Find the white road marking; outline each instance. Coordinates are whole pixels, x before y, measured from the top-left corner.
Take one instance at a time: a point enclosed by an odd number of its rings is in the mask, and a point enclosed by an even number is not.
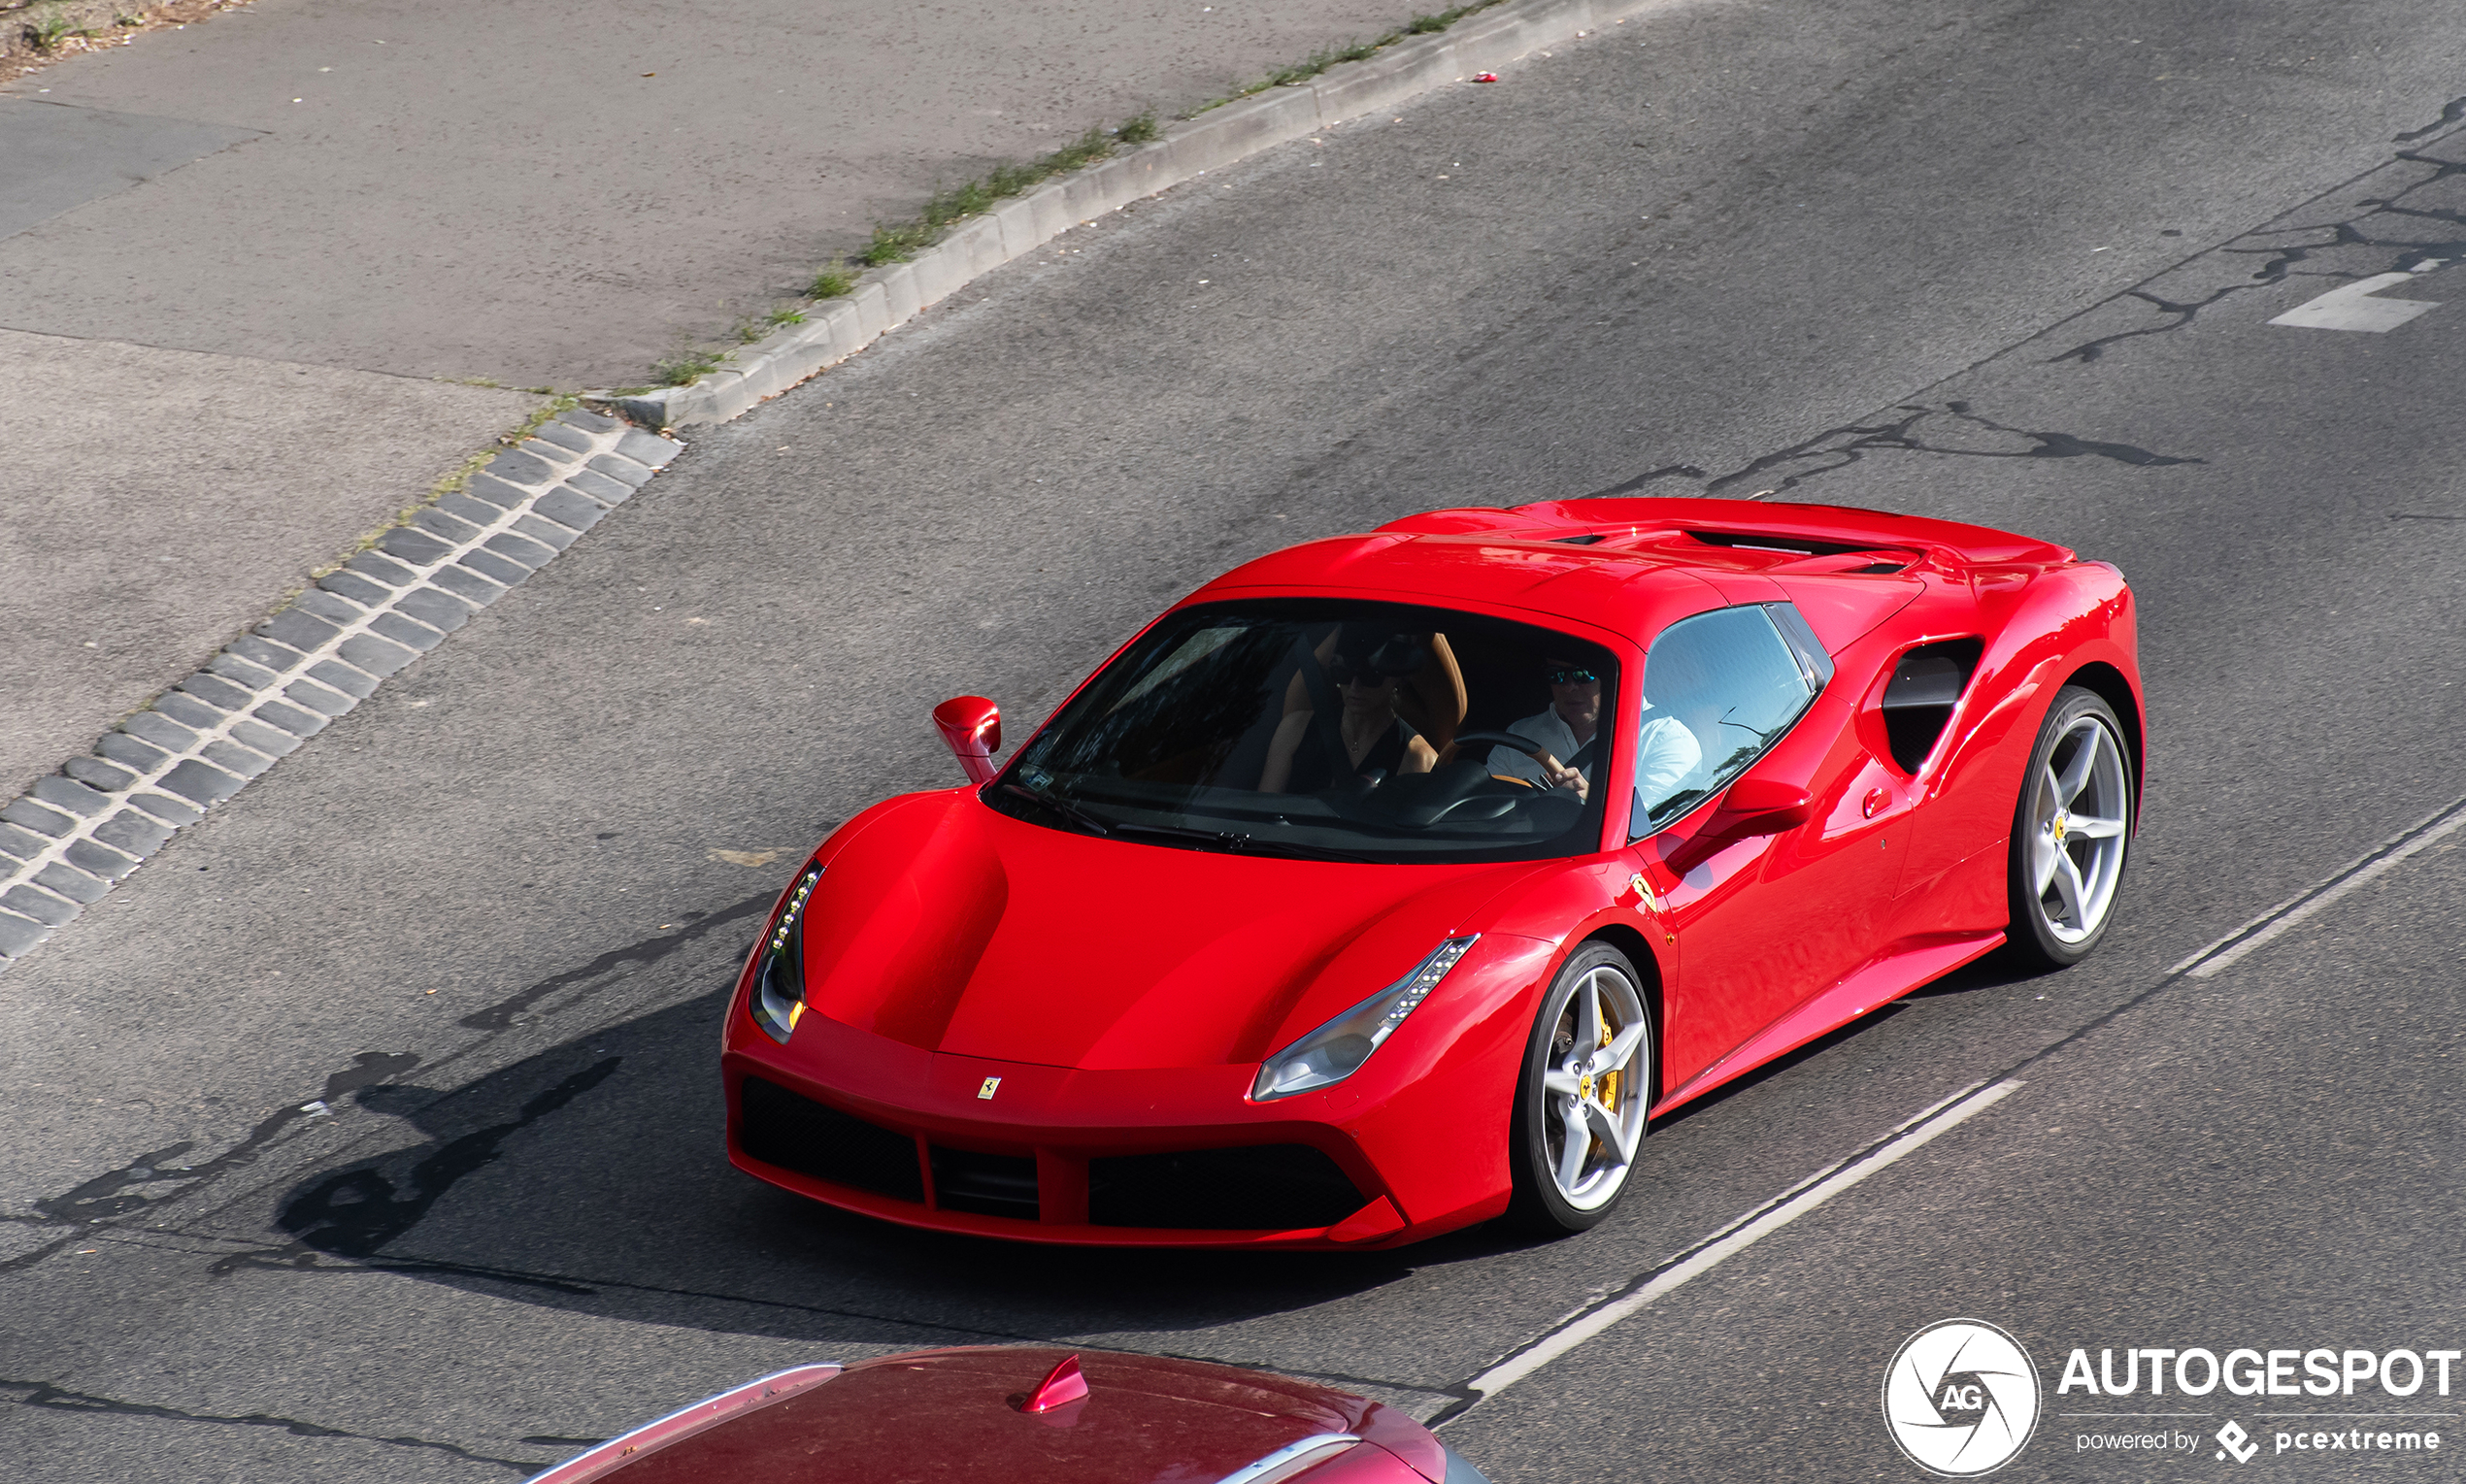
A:
[[[2173,972],[2199,978],[2212,976],[2374,880],[2406,860],[2466,825],[2466,802],[2461,802],[2357,862],[2307,895],[2294,900],[2183,963]]]
[[[1631,1292],[1570,1314],[1551,1331],[1506,1357],[1467,1384],[1481,1401],[1493,1397],[1651,1303],[2019,1089],[2024,1083],[2008,1079],[1981,1089],[1973,1085],[1905,1123],[1878,1146],[1814,1174],[1765,1206],[1744,1216],[1665,1264]]]
[[[2437,259],[2412,272],[2383,273],[2343,285],[2265,322],[2275,325],[2370,333],[2386,333],[2440,306],[2439,302],[2380,299],[2373,295],[2405,282],[2428,267],[2439,266]]]

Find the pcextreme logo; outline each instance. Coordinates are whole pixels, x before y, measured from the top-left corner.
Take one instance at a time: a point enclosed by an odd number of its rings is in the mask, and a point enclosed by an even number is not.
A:
[[[2041,1411],[2042,1392],[2037,1370],[2019,1342],[1999,1327],[1978,1320],[1957,1317],[1923,1328],[1904,1341],[1889,1363],[1882,1396],[1886,1426],[1899,1449],[1920,1468],[1944,1477],[1971,1477],[1990,1473],[2015,1458],[2033,1435]]]

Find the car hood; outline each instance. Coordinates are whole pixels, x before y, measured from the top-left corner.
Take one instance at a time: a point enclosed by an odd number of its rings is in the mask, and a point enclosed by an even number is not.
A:
[[[961,789],[890,801],[823,847],[824,874],[807,908],[803,938],[808,1008],[842,1023],[934,1052],[1086,1070],[1188,1067],[1258,1061],[1279,1045],[1403,975],[1449,935],[1478,928],[1472,914],[1501,891],[1550,863],[1372,865],[1250,857],[1075,834],[1012,819]]]

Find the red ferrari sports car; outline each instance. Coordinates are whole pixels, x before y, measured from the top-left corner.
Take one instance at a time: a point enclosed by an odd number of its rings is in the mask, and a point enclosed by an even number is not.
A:
[[[534,1477],[532,1484],[940,1484],[957,1476],[1027,1484],[1488,1484],[1483,1475],[1412,1419],[1384,1405],[1299,1380],[1222,1366],[1152,1357],[1016,1347],[986,1347],[906,1353],[849,1366],[808,1365],[758,1379],[628,1433]]]
[[[1216,1246],[1391,1246],[1506,1214],[1547,1234],[1588,1228],[1627,1189],[1650,1120],[2004,944],[2049,967],[2085,957],[2110,925],[2137,810],[2144,734],[2132,596],[2118,570],[2043,542],[1983,528],[1845,508],[1707,500],[1607,499],[1432,512],[1250,561],[1182,601],[1113,655],[1004,766],[993,704],[961,697],[935,711],[971,782],[882,802],[836,830],[796,875],[741,975],[723,1032],[730,1159],[753,1175],[820,1202],[915,1226],[1029,1240]]]

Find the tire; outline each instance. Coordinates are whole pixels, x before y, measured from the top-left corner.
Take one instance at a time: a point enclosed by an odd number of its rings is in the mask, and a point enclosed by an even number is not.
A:
[[[1608,944],[1594,940],[1570,956],[1542,997],[1524,1056],[1511,1123],[1512,1224],[1539,1236],[1557,1237],[1587,1230],[1608,1216],[1626,1193],[1653,1097],[1657,1035],[1641,977],[1628,958]],[[1567,1136],[1570,1111],[1588,1105],[1591,1111],[1580,1119],[1585,1142],[1571,1155]],[[1580,1060],[1575,1053],[1580,1037],[1591,1041],[1594,1055]],[[1583,1038],[1584,1020],[1592,1018],[1593,1035]],[[1615,1065],[1607,1060],[1622,1042],[1623,1049]]]
[[[2104,699],[2084,687],[2069,684],[2059,692],[2036,741],[2016,803],[2008,864],[2011,923],[2007,935],[2016,957],[2029,967],[2059,970],[2080,962],[2093,951],[2114,920],[2128,846],[2137,821],[2131,760],[2116,713]]]

